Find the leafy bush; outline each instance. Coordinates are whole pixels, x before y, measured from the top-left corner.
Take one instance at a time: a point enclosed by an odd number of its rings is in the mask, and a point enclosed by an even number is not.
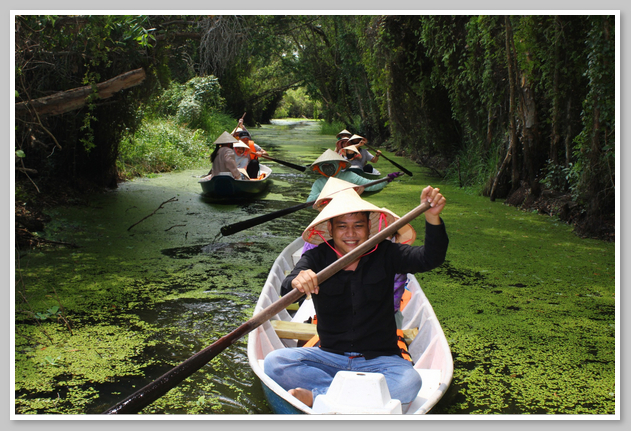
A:
[[[472,188],[480,195],[484,187],[490,178],[494,175],[498,160],[497,154],[489,156],[485,156],[475,145],[468,143],[459,152],[455,159],[447,169],[446,176],[450,183],[466,188]]]
[[[184,84],[180,84],[176,82],[172,82],[166,90],[158,97],[155,100],[152,107],[152,112],[161,117],[170,117],[177,116],[178,120],[181,124],[188,124],[195,128],[195,124],[201,120],[201,116],[210,112],[217,112],[222,110],[225,106],[225,99],[220,95],[221,87],[217,78],[211,75],[203,77],[195,77]]]
[[[128,178],[145,175],[150,173],[165,172],[208,165],[208,158],[212,150],[214,140],[225,131],[230,131],[236,123],[235,119],[225,113],[215,112],[201,114],[201,119],[197,122],[199,127],[192,129],[190,124],[186,127],[181,126],[177,120],[153,117],[145,119],[137,132],[124,138],[119,145],[119,153],[117,161],[117,168],[121,177]]]
[[[125,178],[140,176],[155,172],[166,172],[179,169],[185,169],[205,164],[210,152],[210,140],[206,132],[200,129],[192,130],[187,128],[179,127],[176,122],[162,119],[146,119],[140,128],[134,135],[125,137],[119,145],[119,155],[117,161],[117,167],[120,175]]]
[[[194,99],[206,108],[217,109],[222,109],[225,105],[225,100],[221,95],[221,87],[218,80],[215,76],[209,75],[211,76],[198,77],[194,77],[185,84],[188,91],[186,92],[191,92]]]
[[[199,120],[203,111],[201,104],[196,100],[192,97],[187,97],[181,101],[178,107],[176,118],[177,122],[182,125],[191,125],[193,128]]]
[[[555,165],[552,160],[548,160],[544,169],[545,175],[540,181],[546,188],[560,192],[570,192],[574,198],[577,196],[577,189],[580,178],[580,175],[574,164],[570,163],[567,167],[559,165]]]

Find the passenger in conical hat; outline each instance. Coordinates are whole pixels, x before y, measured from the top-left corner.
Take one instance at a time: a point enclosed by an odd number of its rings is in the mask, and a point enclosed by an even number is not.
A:
[[[328,204],[334,195],[340,192],[348,190],[355,190],[358,196],[364,192],[364,187],[349,182],[335,177],[329,177],[312,207],[320,211]]]
[[[235,157],[237,168],[242,169],[246,169],[250,161],[250,157],[249,155],[250,149],[248,145],[239,140],[239,141],[233,144],[233,149],[235,153]]]
[[[318,197],[329,177],[335,177],[354,184],[363,186],[373,181],[363,177],[356,173],[343,170],[350,166],[350,162],[331,149],[326,149],[309,167],[309,169],[321,175],[314,181],[307,202],[314,201]],[[388,173],[388,181],[374,185],[366,187],[364,191],[371,192],[375,192],[381,190],[390,182],[402,174],[399,172]]]
[[[338,152],[342,157],[351,162],[351,167],[353,166],[353,162],[356,158],[360,158],[362,157],[360,152],[355,145],[349,145],[340,149]]]
[[[337,140],[338,139],[345,137],[346,138],[350,138],[353,134],[347,130],[345,128],[336,135]]]
[[[367,149],[362,147],[367,141],[365,138],[359,135],[353,135],[348,141],[349,145],[354,145],[358,150],[360,157],[356,157],[351,160],[351,168],[355,168],[363,170],[365,172],[373,172],[374,168],[370,163],[374,163],[378,162],[379,156],[383,153],[379,150],[377,150],[375,155],[371,154]]]
[[[331,220],[337,217],[351,212],[360,213],[369,213],[370,236],[375,234],[395,221],[399,219],[397,215],[384,208],[380,208],[363,199],[352,189],[347,188],[336,192],[328,194],[325,198],[331,199],[322,210],[319,214],[305,230],[302,235],[303,240],[312,244],[317,245],[332,239],[330,231],[327,227]],[[412,226],[408,224],[402,228],[397,233],[397,242],[410,244],[414,242],[416,235]]]
[[[229,172],[236,179],[241,179],[242,175],[239,171],[236,164],[235,153],[232,145],[240,141],[239,140],[230,135],[226,130],[214,141],[215,149],[210,157],[212,165],[209,175],[218,175],[223,172]]]
[[[341,180],[334,177],[330,177],[313,205],[314,208],[320,211],[339,193],[343,191],[353,190],[360,196],[363,192],[363,187],[352,184],[346,181]],[[403,317],[399,310],[401,306],[401,299],[405,290],[405,286],[407,279],[407,274],[396,274],[394,284],[394,299],[393,303],[397,324],[397,328],[401,327]],[[401,243],[412,244],[416,237],[416,232],[412,229],[405,228],[400,234],[391,239]],[[317,246],[309,242],[305,242],[302,253]]]
[[[425,213],[425,245],[416,246],[385,240],[346,267],[319,284],[316,274],[369,239],[372,234],[397,218],[394,213],[366,202],[350,190],[335,193],[329,202],[302,234],[304,239],[321,244],[305,253],[282,282],[281,296],[295,289],[312,296],[317,318],[317,331],[321,346],[277,349],[266,356],[264,364],[265,373],[296,398],[311,407],[316,396],[326,393],[336,373],[341,370],[382,373],[385,377],[391,397],[400,400],[404,407],[416,397],[422,382],[412,363],[402,357],[397,342],[395,317],[392,308],[392,299],[395,274],[426,272],[444,263],[448,244],[446,229],[441,217],[446,201],[438,189],[429,186],[421,191],[421,202],[430,202],[431,206]],[[402,242],[411,231],[403,229],[399,231]]]

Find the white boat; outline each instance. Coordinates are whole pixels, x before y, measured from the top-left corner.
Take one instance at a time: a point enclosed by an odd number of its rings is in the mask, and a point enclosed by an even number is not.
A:
[[[409,350],[416,370],[422,378],[422,386],[414,401],[404,406],[397,400],[391,400],[381,373],[371,375],[368,382],[365,378],[359,383],[354,383],[355,374],[367,375],[372,373],[338,373],[326,395],[315,397],[313,408],[308,407],[290,394],[264,373],[263,362],[265,356],[273,350],[297,346],[301,339],[308,339],[315,331],[315,325],[302,322],[314,314],[312,302],[306,299],[292,317],[292,311],[284,310],[249,333],[247,350],[250,366],[260,380],[268,402],[274,412],[280,414],[302,413],[307,414],[325,413],[330,414],[363,414],[378,413],[426,414],[442,397],[451,383],[453,372],[453,360],[448,343],[431,305],[413,275],[408,273],[407,289],[412,296],[402,312],[403,316],[402,328],[408,337],[413,339],[409,344]],[[254,311],[255,315],[279,299],[281,283],[300,257],[304,241],[299,237],[283,250],[274,263],[263,288]]]

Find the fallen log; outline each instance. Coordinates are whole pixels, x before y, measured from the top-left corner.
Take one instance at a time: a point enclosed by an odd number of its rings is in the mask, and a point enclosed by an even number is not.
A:
[[[84,106],[88,97],[92,94],[93,90],[91,85],[68,90],[37,99],[24,102],[15,103],[15,112],[16,116],[25,116],[34,109],[39,116],[56,115],[78,109]],[[97,94],[100,99],[106,99],[111,97],[116,93],[122,90],[136,86],[142,83],[146,76],[144,69],[140,68],[122,74],[96,85]]]

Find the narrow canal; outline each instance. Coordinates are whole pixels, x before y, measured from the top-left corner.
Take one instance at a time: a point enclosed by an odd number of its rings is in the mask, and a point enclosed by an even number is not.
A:
[[[220,227],[305,202],[316,175],[266,161],[273,170],[273,183],[268,192],[251,202],[218,204],[204,200],[198,178],[208,172],[210,166],[126,182],[113,192],[89,197],[89,204],[50,209],[52,219],[43,235],[47,239],[77,245],[20,252],[16,257],[15,306],[15,410],[16,414],[100,414],[249,320],[273,260],[298,235],[317,213],[309,208],[228,236],[221,236]],[[446,334],[454,359],[454,378],[446,394],[431,412],[437,414],[585,414],[612,415],[617,404],[617,321],[616,244],[576,237],[568,226],[547,215],[526,212],[487,199],[424,173],[422,167],[397,157],[415,176],[404,176],[367,200],[401,215],[413,208],[424,185],[439,186],[449,201],[443,214],[450,240],[447,262],[432,272],[416,275]],[[271,414],[258,380],[248,367],[245,336],[144,410],[142,414]],[[321,135],[315,122],[269,125],[252,130],[254,139],[276,159],[307,166],[336,141],[333,136]],[[398,170],[385,161],[376,165],[384,174]],[[422,219],[411,222],[422,238]]]
[[[44,234],[47,239],[78,245],[23,254],[19,259],[17,291],[24,293],[25,302],[15,308],[18,314],[33,304],[39,304],[32,311],[48,317],[35,322],[27,318],[16,323],[16,413],[101,413],[249,319],[273,260],[313,217],[315,211],[309,208],[224,238],[219,231],[222,226],[305,202],[315,176],[272,162],[264,162],[273,169],[273,182],[267,193],[252,201],[218,204],[202,198],[198,177],[208,172],[209,167],[134,180],[120,185],[117,190],[90,198],[89,206],[56,208],[50,212],[52,220]],[[225,413],[269,413],[260,385],[247,363],[245,338],[225,351],[175,389],[145,409],[142,413]],[[252,131],[254,140],[276,158],[305,166],[335,144],[335,137],[319,135],[315,122],[263,126]],[[68,324],[64,321],[56,306],[66,313]]]

